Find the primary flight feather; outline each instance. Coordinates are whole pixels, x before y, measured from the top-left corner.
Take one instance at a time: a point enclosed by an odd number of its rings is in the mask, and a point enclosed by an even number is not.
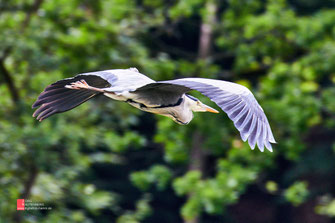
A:
[[[264,147],[272,151],[271,143],[276,143],[266,116],[264,112],[249,89],[241,85],[230,82],[218,80],[201,78],[186,78],[164,81],[155,81],[142,74],[135,68],[128,69],[118,69],[87,73],[80,74],[74,77],[58,81],[46,87],[32,106],[34,108],[40,107],[33,114],[39,121],[43,120],[56,113],[64,112],[78,106],[98,94],[102,94],[113,99],[123,101],[141,110],[169,117],[179,124],[186,125],[193,119],[193,112],[209,112],[218,113],[218,111],[204,104],[194,97],[187,94],[186,93],[192,90],[196,90],[208,97],[222,109],[234,123],[235,127],[239,130],[243,141],[248,140],[250,147],[254,150],[256,143],[261,151],[264,151]]]

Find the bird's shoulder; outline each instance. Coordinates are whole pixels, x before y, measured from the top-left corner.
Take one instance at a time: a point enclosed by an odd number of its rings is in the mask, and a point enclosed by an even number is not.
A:
[[[170,81],[168,82],[176,84],[181,84],[185,83],[185,84],[190,86],[192,82],[198,87],[202,87],[210,86],[218,88],[221,90],[234,94],[241,95],[252,95],[252,92],[246,87],[232,82],[221,80],[212,79],[206,78],[200,78],[193,77],[189,78],[183,78]]]
[[[132,91],[137,89],[138,88],[151,83],[152,83],[156,82],[145,75],[141,73],[135,68],[130,68],[128,69],[115,69],[99,71],[92,72],[79,74],[76,76],[85,75],[91,75],[96,76],[105,80],[109,82],[113,91],[119,90],[122,91]]]

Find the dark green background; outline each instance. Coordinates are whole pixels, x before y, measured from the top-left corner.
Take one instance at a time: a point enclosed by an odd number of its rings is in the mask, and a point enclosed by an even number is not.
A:
[[[303,0],[211,0],[154,0],[0,0],[0,222],[65,222],[170,223],[174,222],[197,223],[223,222],[228,223],[324,223],[331,222],[335,212],[335,1]],[[168,118],[142,112],[124,103],[110,100],[102,95],[71,111],[53,116],[41,123],[32,118],[32,104],[44,87],[60,79],[91,71],[135,67],[155,81],[193,76],[234,81],[250,88],[266,113],[278,144],[273,145],[274,153],[251,150],[247,143],[241,141],[239,134],[226,114],[197,113],[194,120],[187,126],[178,125]],[[16,201],[20,197],[52,207],[51,211],[16,211]],[[209,99],[193,92],[203,102],[218,109]]]

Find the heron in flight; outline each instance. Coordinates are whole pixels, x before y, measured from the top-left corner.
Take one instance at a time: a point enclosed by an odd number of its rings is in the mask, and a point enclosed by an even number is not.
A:
[[[239,130],[242,140],[244,141],[248,140],[250,146],[253,150],[257,142],[258,148],[263,152],[265,147],[272,152],[272,148],[271,143],[276,143],[266,116],[263,110],[260,106],[251,92],[245,86],[230,82],[218,80],[202,78],[186,78],[164,81],[155,81],[142,74],[136,68],[118,69],[79,74],[73,78],[69,78],[58,81],[46,87],[31,108],[39,108],[34,112],[33,117],[37,117],[37,120],[41,121],[56,113],[64,112],[74,108],[85,102],[98,94],[102,94],[115,100],[123,101],[143,111],[158,114],[169,117],[178,124],[185,125],[189,123],[193,118],[193,112],[206,112],[219,113],[218,111],[204,104],[196,98],[186,93],[192,90],[196,90],[208,97],[222,109],[234,123],[235,127]]]

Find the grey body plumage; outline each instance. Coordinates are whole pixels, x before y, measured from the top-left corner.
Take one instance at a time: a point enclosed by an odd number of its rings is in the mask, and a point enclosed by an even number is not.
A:
[[[186,94],[188,92],[192,90],[196,90],[208,97],[222,109],[234,123],[235,127],[239,130],[243,141],[248,140],[250,147],[254,150],[256,143],[261,151],[264,151],[264,147],[272,151],[271,143],[275,142],[270,126],[263,110],[258,103],[251,92],[245,87],[234,83],[225,81],[201,78],[187,78],[157,82],[138,72],[137,68],[121,69],[103,71],[80,74],[74,77],[58,81],[46,87],[33,105],[33,109],[39,107],[32,115],[41,121],[56,113],[67,111],[83,103],[96,95],[101,94],[116,100],[123,101],[141,110],[169,117],[179,124],[188,124],[193,118],[193,112],[203,112],[207,111],[217,113],[218,111],[200,102],[198,99]]]

